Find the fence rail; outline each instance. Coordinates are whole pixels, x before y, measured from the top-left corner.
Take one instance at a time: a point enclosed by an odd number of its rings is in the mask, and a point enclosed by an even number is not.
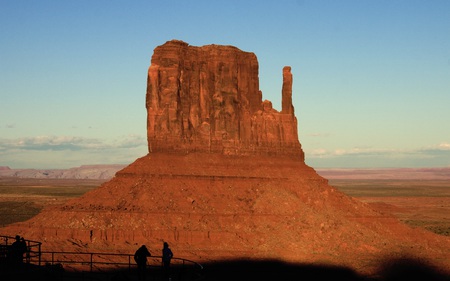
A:
[[[25,240],[27,247],[26,253],[23,257],[24,263],[40,266],[51,267],[62,270],[65,272],[89,274],[104,274],[114,272],[127,272],[131,274],[135,271],[136,267],[134,260],[134,254],[123,254],[95,252],[76,252],[54,251],[42,251],[41,247],[42,243],[38,241]],[[203,265],[188,259],[173,257],[171,264],[172,280],[197,280],[202,278]],[[7,236],[0,236],[0,262],[7,263],[9,250],[12,244],[17,239]],[[151,272],[155,274],[160,273],[162,265],[162,256],[152,256],[148,258],[148,266]]]

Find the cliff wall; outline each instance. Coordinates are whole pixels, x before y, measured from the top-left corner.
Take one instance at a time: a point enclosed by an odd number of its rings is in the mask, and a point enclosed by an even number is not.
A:
[[[149,67],[146,98],[147,118],[147,129],[149,152],[217,152],[229,155],[287,155],[304,160],[304,155],[298,140],[297,123],[292,104],[292,75],[288,66],[283,69],[283,111],[279,112],[273,109],[271,101],[262,100],[262,93],[259,88],[258,63],[255,53],[245,52],[232,46],[209,45],[201,47],[191,46],[184,42],[173,40],[155,48]]]

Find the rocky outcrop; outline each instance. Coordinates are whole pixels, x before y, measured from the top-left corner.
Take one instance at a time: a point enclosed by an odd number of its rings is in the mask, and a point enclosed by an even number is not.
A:
[[[200,47],[191,46],[184,42],[174,40],[157,47],[154,51],[148,73],[146,104],[148,114],[147,123],[149,152],[218,152],[228,155],[284,155],[304,159],[304,155],[297,135],[297,121],[292,103],[292,75],[289,67],[284,67],[283,74],[282,104],[283,110],[279,112],[273,109],[271,101],[262,100],[262,94],[259,88],[258,63],[255,54],[242,51],[232,46],[211,45]]]

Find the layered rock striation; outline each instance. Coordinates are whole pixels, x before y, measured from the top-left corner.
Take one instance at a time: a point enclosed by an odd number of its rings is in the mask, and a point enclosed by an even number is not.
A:
[[[288,66],[283,69],[282,105],[283,109],[280,113],[274,109],[270,101],[262,100],[262,94],[259,88],[258,63],[255,53],[245,52],[233,46],[210,45],[201,47],[191,46],[181,41],[169,41],[155,49],[148,72],[148,80],[146,97],[148,146],[150,152],[203,152],[222,153],[228,155],[286,155],[303,159],[304,155],[298,140],[297,123],[292,102],[292,75]]]

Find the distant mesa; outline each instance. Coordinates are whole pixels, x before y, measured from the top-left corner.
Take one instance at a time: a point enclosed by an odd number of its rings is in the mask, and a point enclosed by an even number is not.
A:
[[[292,75],[290,66],[282,70],[282,108],[280,112],[274,109],[270,101],[263,100],[258,78],[258,62],[255,54],[242,51],[232,46],[211,45],[196,47],[181,41],[173,40],[155,48],[148,71],[146,99],[148,145],[149,153],[117,172],[113,178],[99,187],[63,205],[45,209],[38,215],[28,221],[4,227],[1,232],[12,236],[17,234],[43,242],[45,250],[108,251],[134,253],[138,245],[146,244],[149,249],[160,250],[162,241],[168,242],[177,256],[201,261],[212,261],[236,259],[274,259],[303,263],[343,265],[362,271],[374,270],[386,258],[408,255],[427,259],[449,268],[450,241],[446,238],[421,229],[413,229],[401,223],[391,215],[379,213],[368,205],[346,195],[333,187],[312,168],[305,164],[303,152],[297,135],[297,121],[292,104]]]
[[[112,165],[84,165],[67,169],[11,169],[8,167],[5,169],[0,168],[0,177],[34,178],[39,179],[91,179],[106,180],[110,179],[114,176],[116,172],[125,167],[127,165],[114,164]]]

